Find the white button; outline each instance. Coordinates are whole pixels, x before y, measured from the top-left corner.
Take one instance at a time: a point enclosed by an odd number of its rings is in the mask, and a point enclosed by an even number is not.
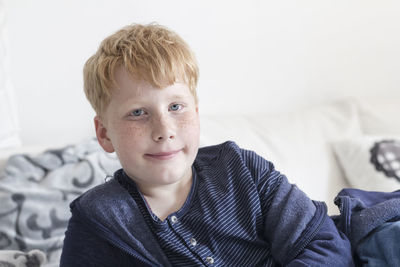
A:
[[[213,264],[214,263],[214,259],[211,257],[207,257],[206,259],[208,263]]]
[[[175,216],[171,216],[171,220],[173,224],[177,223],[178,222],[178,218]]]
[[[197,243],[196,239],[192,238],[190,238],[190,242],[192,246],[196,246],[197,244]]]

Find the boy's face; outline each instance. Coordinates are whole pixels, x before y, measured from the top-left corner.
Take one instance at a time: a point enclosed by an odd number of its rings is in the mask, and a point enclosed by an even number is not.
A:
[[[191,166],[198,152],[200,126],[197,105],[187,85],[183,83],[177,83],[162,89],[154,87],[148,82],[134,79],[124,68],[120,67],[116,72],[116,80],[118,87],[112,94],[111,100],[103,116],[95,118],[96,133],[99,142],[106,152],[116,152],[125,171],[139,186],[154,187],[173,184],[191,177]]]

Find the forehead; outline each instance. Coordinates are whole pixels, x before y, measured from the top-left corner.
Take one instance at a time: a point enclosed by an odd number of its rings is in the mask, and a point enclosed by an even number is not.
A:
[[[111,94],[111,103],[113,100],[124,101],[128,99],[135,99],[139,100],[143,98],[149,98],[153,97],[156,102],[158,97],[167,96],[170,98],[186,98],[189,96],[194,97],[191,91],[186,83],[180,81],[176,81],[175,83],[162,87],[158,87],[147,81],[143,79],[141,79],[127,71],[125,67],[119,67],[115,72],[115,87]]]
[[[114,74],[115,86],[114,90],[116,94],[117,93],[123,89],[128,87],[133,89],[142,87],[148,84],[144,79],[141,79],[134,74],[129,72],[126,68],[122,66],[120,66],[116,67]]]

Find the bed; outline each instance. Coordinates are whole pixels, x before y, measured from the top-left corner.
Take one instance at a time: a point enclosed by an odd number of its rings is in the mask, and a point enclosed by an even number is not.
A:
[[[350,187],[366,190],[389,191],[400,189],[400,125],[399,121],[400,107],[393,98],[352,98],[284,113],[244,115],[238,114],[201,115],[201,146],[211,145],[228,140],[234,141],[242,147],[253,150],[274,163],[275,167],[288,177],[289,181],[297,185],[313,199],[326,202],[330,216],[340,213],[333,201],[340,189]],[[3,257],[20,266],[31,260],[42,266],[58,266],[64,234],[70,214],[68,206],[71,201],[85,191],[106,181],[120,166],[116,154],[108,154],[103,151],[93,136],[86,136],[78,143],[56,147],[19,147],[0,150],[0,250],[0,263]]]
[[[327,203],[329,215],[334,215],[340,213],[334,202],[335,197],[342,188],[357,188],[365,190],[390,192],[400,189],[400,106],[395,94],[376,97],[347,98],[286,112],[259,112],[251,114],[234,113],[222,114],[200,114],[201,124],[200,145],[205,146],[221,143],[230,139],[243,148],[253,150],[274,164],[275,168],[287,176],[290,182],[295,184],[313,199]],[[107,154],[100,148],[92,132],[81,132],[80,141],[68,143],[33,145],[24,145],[19,138],[17,118],[7,75],[0,72],[0,266],[43,266],[47,267],[58,266],[63,244],[64,235],[70,215],[69,203],[85,191],[106,181],[120,165],[115,154]]]

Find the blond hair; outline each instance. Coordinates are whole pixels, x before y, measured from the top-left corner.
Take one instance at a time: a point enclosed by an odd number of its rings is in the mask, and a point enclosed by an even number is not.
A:
[[[87,98],[98,115],[102,114],[110,102],[112,90],[116,89],[116,83],[114,77],[116,68],[120,66],[125,67],[128,72],[136,78],[143,79],[158,88],[163,88],[179,80],[187,84],[197,103],[197,98],[196,89],[199,71],[198,67],[194,54],[184,40],[174,32],[160,25],[152,23],[147,25],[135,24],[125,27],[103,40],[96,53],[87,60],[84,67],[84,90]]]

